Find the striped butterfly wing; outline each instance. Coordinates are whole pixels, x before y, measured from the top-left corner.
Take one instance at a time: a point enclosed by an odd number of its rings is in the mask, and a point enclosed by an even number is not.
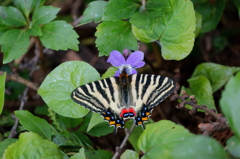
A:
[[[115,126],[115,132],[118,127],[124,127],[124,119],[129,118],[135,118],[136,125],[142,125],[144,128],[143,122],[148,121],[148,118],[151,114],[152,109],[169,95],[173,92],[175,86],[173,81],[170,78],[158,75],[138,74],[122,77],[112,77],[89,83],[81,86],[77,88],[72,92],[71,96],[74,101],[79,104],[89,109],[94,112],[99,113],[108,121],[111,126]]]
[[[115,96],[113,96],[114,92],[116,92],[118,88],[116,87],[118,87],[115,81],[115,78],[113,77],[111,78],[109,78],[92,82],[81,86],[77,88],[72,92],[71,96],[74,101],[79,104],[89,109],[94,112],[99,113],[105,112],[110,106],[111,102],[115,101]]]
[[[92,82],[81,86],[77,88],[72,92],[71,97],[74,101],[84,107],[89,109],[94,112],[99,113],[104,117],[104,119],[108,121],[111,126],[119,127],[123,127],[124,123],[123,119],[119,116],[121,110],[119,106],[121,102],[119,96],[119,86],[116,82],[117,77],[112,77],[108,78]]]
[[[142,125],[144,128],[143,122],[148,121],[148,117],[150,116],[154,106],[158,105],[161,102],[173,92],[175,88],[175,84],[173,80],[167,77],[162,76],[158,75],[142,74],[135,74],[137,75],[132,75],[132,80],[131,84],[132,88],[132,95],[135,100],[136,98],[135,107],[135,112],[138,112],[135,118],[135,121],[136,125]]]

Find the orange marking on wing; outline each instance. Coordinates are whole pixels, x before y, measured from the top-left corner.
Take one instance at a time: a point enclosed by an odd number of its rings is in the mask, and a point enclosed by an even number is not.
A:
[[[105,117],[104,119],[109,121],[110,119],[110,117]]]
[[[114,126],[118,127],[121,127],[121,124],[117,124]]]
[[[110,121],[109,124],[111,125],[115,125],[116,122],[114,121]]]
[[[144,121],[148,121],[148,117],[142,117],[143,122]]]
[[[148,117],[151,113],[150,112],[146,112],[146,114]]]

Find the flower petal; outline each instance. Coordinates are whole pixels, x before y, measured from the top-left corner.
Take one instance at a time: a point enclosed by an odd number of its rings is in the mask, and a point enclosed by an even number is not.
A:
[[[113,66],[118,67],[122,65],[123,64],[125,64],[125,60],[123,56],[119,51],[115,50],[111,52],[109,57],[107,61],[108,62],[112,64]]]
[[[119,77],[120,76],[119,69],[118,69],[115,74],[114,77]]]
[[[137,74],[137,71],[134,69],[132,69],[132,74]]]
[[[126,64],[128,64],[135,68],[139,68],[144,66],[145,64],[146,63],[142,61],[144,57],[144,53],[140,51],[136,51],[132,53],[131,53],[126,62]]]
[[[126,59],[130,54],[130,53],[128,49],[124,49],[123,51],[123,55]]]

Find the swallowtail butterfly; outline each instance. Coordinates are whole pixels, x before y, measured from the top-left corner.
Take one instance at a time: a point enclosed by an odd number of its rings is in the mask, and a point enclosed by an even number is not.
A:
[[[105,120],[109,122],[110,126],[115,126],[115,134],[118,127],[124,128],[124,120],[130,118],[135,118],[135,125],[142,125],[143,129],[144,127],[143,123],[147,121],[152,111],[154,106],[158,105],[161,102],[174,91],[175,85],[173,80],[167,77],[162,76],[158,75],[142,74],[137,74],[129,75],[127,67],[124,67],[119,77],[112,77],[92,82],[81,86],[77,88],[72,92],[71,96],[74,101],[79,104],[89,109],[94,112],[99,113],[103,116]]]

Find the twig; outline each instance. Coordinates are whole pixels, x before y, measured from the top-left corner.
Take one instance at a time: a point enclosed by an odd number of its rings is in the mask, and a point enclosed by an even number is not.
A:
[[[203,133],[203,135],[211,135],[215,132],[218,131],[222,131],[227,129],[228,128],[230,127],[224,122],[213,122],[211,123],[200,123],[198,126]]]
[[[21,77],[16,74],[7,74],[6,79],[7,81],[10,80],[18,82],[23,84],[32,89],[36,91],[38,90],[38,87],[33,83],[32,82],[25,79]],[[0,70],[0,74],[2,74],[5,72],[1,71]]]
[[[31,77],[33,73],[36,69],[36,67],[39,57],[40,56],[42,51],[40,42],[36,40],[35,47],[36,48],[34,52],[35,52],[35,56],[28,62],[30,64],[26,64],[25,68],[26,67],[32,68],[30,70],[30,77]],[[23,84],[32,89],[36,91],[38,90],[38,87],[32,82],[25,79],[21,77],[16,73],[11,73],[13,74],[7,74],[6,80],[8,81],[9,80],[15,81]],[[0,74],[2,74],[5,72],[1,71],[0,70]]]
[[[73,22],[73,25],[75,28],[77,24],[78,25],[83,18],[85,16],[83,15],[81,16]]]
[[[23,108],[28,97],[27,96],[28,91],[31,87],[31,85],[33,89],[35,87],[34,84],[28,85],[30,84],[26,84],[27,83],[30,83],[28,82],[30,81],[26,82],[27,80],[24,79],[17,75],[18,76],[12,76],[13,78],[17,77],[18,81],[18,83],[20,78],[21,80],[19,81],[26,81],[23,84],[25,83],[25,84],[27,86],[24,91],[22,97],[19,99],[21,99],[21,103],[19,109],[19,110],[23,110]],[[36,69],[35,67],[36,67],[39,56],[39,51],[37,46],[36,45],[35,54],[35,55],[30,62],[32,63],[30,73],[30,77]],[[16,131],[18,126],[19,120],[19,119],[15,117],[15,122],[10,132],[10,134],[8,138],[10,138],[14,137],[17,133],[17,131]],[[38,88],[34,89],[37,90],[37,89]]]
[[[72,4],[72,8],[71,13],[73,20],[76,21],[77,19],[77,14],[79,10],[79,8],[82,4],[82,1],[78,0],[76,1]]]
[[[146,0],[142,0],[142,9],[145,10],[146,8],[145,9],[146,4]]]
[[[193,108],[188,112],[192,115],[196,113],[198,109],[204,110],[206,113],[212,116],[216,119],[216,122],[210,123],[202,123],[198,125],[198,126],[205,136],[206,135],[210,135],[217,131],[221,131],[225,130],[230,127],[229,126],[227,123],[227,119],[220,114],[214,113],[217,111],[213,109],[208,109],[206,105],[197,105],[197,102],[194,96],[192,95],[190,96],[184,91],[181,92],[182,96],[178,95],[177,92],[179,88],[179,84],[175,89],[173,97],[172,95],[170,99],[172,101],[176,99],[178,99],[182,101],[182,102],[177,105],[176,108],[180,109],[184,107],[185,107],[186,104],[191,105]],[[191,101],[187,101],[188,97],[190,100]]]
[[[96,53],[89,63],[90,65],[94,66],[99,58],[99,57]]]
[[[125,131],[126,135],[124,139],[119,147],[116,147],[116,151],[113,157],[112,158],[112,159],[116,159],[121,152],[127,141],[129,137],[135,126],[135,125],[134,121],[130,129],[131,130],[125,129]]]
[[[11,130],[8,138],[11,138],[15,136],[16,134],[17,136],[17,131],[16,130],[18,126],[19,120],[19,119],[15,117],[14,116],[15,120],[14,124]],[[23,93],[22,97],[20,97],[21,101],[21,103],[19,109],[19,110],[23,110],[24,105],[28,97],[27,98],[28,89],[29,91],[28,87],[26,87]]]
[[[36,44],[35,45],[35,52],[34,50],[35,54],[35,57],[38,61],[38,59],[43,60],[44,56],[43,51],[43,46],[38,36],[37,38],[36,36],[35,40]]]

